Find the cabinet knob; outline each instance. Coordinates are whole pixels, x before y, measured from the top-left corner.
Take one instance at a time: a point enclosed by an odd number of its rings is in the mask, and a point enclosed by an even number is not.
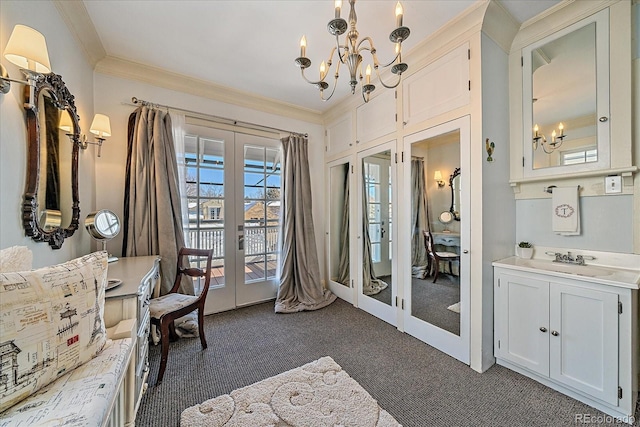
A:
[[[609,121],[608,120],[608,118],[609,117],[603,116],[599,118],[599,121],[604,123],[605,122]]]
[[[555,331],[553,331],[550,333],[554,336],[559,336],[559,332]]]
[[[469,252],[470,251],[466,249],[464,250],[463,251],[464,254],[468,254]]]
[[[547,328],[545,327],[540,327],[539,330],[544,333],[547,332]]]

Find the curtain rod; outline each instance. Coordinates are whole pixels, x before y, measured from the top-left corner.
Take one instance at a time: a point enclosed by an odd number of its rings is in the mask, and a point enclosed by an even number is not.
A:
[[[172,110],[194,115],[198,118],[204,118],[219,123],[232,125],[257,130],[265,130],[281,132],[298,135],[302,135],[308,137],[308,133],[304,133],[271,127],[249,122],[241,121],[199,112],[191,110],[154,103],[134,97],[130,99],[135,106],[145,106],[155,108],[165,108],[168,110]]]

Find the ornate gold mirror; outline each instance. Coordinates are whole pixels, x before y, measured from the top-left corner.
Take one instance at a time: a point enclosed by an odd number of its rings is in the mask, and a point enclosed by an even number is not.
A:
[[[80,135],[79,120],[74,102],[74,96],[70,93],[59,75],[51,74],[38,75],[32,101],[25,103],[28,133],[28,150],[26,187],[23,206],[23,224],[26,235],[30,236],[36,241],[47,242],[54,249],[60,249],[66,237],[72,236],[79,224],[78,157]]]

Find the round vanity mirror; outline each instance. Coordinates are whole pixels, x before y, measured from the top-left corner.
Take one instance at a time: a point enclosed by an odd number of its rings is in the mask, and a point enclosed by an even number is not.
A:
[[[87,231],[94,239],[102,242],[102,249],[106,251],[106,247],[107,241],[117,236],[120,230],[120,224],[118,216],[113,212],[109,210],[99,210],[88,215],[85,220],[85,227]],[[117,258],[110,256],[109,262],[117,261]]]
[[[454,218],[452,213],[449,211],[443,211],[439,216],[439,220],[445,227],[444,232],[449,232],[447,225],[452,222]]]

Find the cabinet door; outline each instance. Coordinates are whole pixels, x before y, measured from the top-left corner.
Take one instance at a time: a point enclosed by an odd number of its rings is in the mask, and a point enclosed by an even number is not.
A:
[[[344,116],[327,126],[327,148],[326,152],[328,156],[330,156],[347,150],[353,146],[354,140],[352,133],[352,118],[351,114],[347,114]]]
[[[545,376],[549,376],[549,303],[548,299],[549,291],[549,282],[508,274],[500,274],[496,301],[498,345],[496,356],[524,367]]]
[[[468,43],[465,43],[404,80],[403,87],[403,118],[404,124],[415,124],[459,107],[466,105],[470,102]]]
[[[385,91],[368,102],[358,107],[356,112],[357,134],[356,139],[360,145],[365,143],[392,133],[396,130],[396,112],[395,91],[383,89]]]
[[[552,283],[550,287],[550,358],[551,362],[550,377],[610,404],[617,405],[618,369],[618,294],[567,285]]]

